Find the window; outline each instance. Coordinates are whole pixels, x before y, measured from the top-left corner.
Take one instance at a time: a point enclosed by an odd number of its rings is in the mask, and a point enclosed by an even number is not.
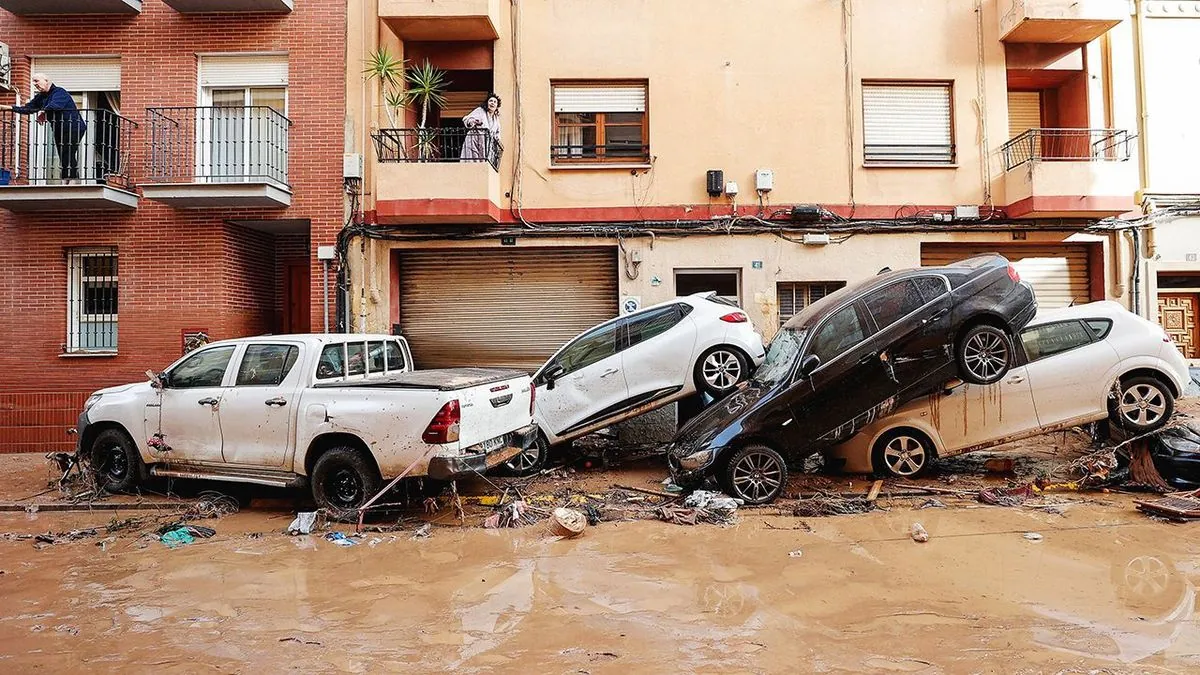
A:
[[[866,336],[854,304],[835,312],[824,324],[814,338],[810,353],[819,357],[821,365],[828,363],[864,340]]]
[[[1090,343],[1092,339],[1091,333],[1078,320],[1041,325],[1024,330],[1021,334],[1022,343],[1029,361],[1033,362],[1042,358],[1065,352]]]
[[[213,182],[255,181],[267,179],[287,183],[288,121],[286,117],[287,107],[288,63],[286,55],[257,54],[233,56],[204,56],[200,60],[201,106],[197,112],[197,175]]]
[[[386,366],[388,371],[396,371],[403,370],[406,366],[404,354],[399,342],[394,340],[386,342],[386,357],[387,361]]]
[[[170,372],[167,385],[174,389],[209,387],[217,387],[221,386],[225,371],[234,351],[234,346],[224,346],[201,351],[186,359]]]
[[[557,360],[558,364],[563,367],[565,373],[574,372],[598,362],[617,353],[616,344],[616,334],[623,321],[616,321],[599,327],[586,334],[564,350]]]
[[[118,257],[116,248],[69,249],[67,253],[68,275],[67,303],[68,315],[67,351],[71,353],[102,352],[115,352],[117,348],[118,288]]]
[[[364,351],[365,343],[346,343],[347,357],[347,375],[364,375],[366,371],[366,360]]]
[[[846,285],[844,281],[824,281],[822,282],[777,282],[777,297],[779,312],[779,323],[781,327],[789,320],[805,308]]]
[[[1112,326],[1112,321],[1105,319],[1092,319],[1084,321],[1092,331],[1098,341],[1105,339],[1111,330]]]
[[[645,163],[649,161],[649,148],[646,82],[594,82],[552,82],[553,120],[551,154],[552,164],[593,163],[615,162],[622,163]]]
[[[740,269],[691,269],[689,270],[675,270],[675,284],[677,296],[685,296],[700,293],[715,292],[716,296],[731,306],[740,308]]]
[[[865,303],[875,322],[877,329],[881,331],[921,307],[924,302],[916,284],[911,280],[904,280],[889,285],[870,293],[865,299]]]
[[[281,384],[296,362],[299,352],[297,346],[287,345],[248,345],[243,356],[236,381],[238,386],[276,386]]]
[[[342,377],[345,375],[345,345],[341,343],[324,346],[317,367],[317,379],[323,379]]]
[[[862,86],[864,141],[864,163],[868,165],[893,164],[914,164],[945,165],[952,164],[955,159],[953,139],[952,86],[949,82],[864,82]]]
[[[949,291],[948,283],[944,278],[937,276],[924,276],[919,277],[914,280],[925,302],[931,302],[945,294]]]
[[[29,72],[46,74],[52,82],[69,92],[85,124],[83,128],[77,130],[65,122],[33,123],[29,128],[28,175],[33,184],[51,184],[67,180],[86,183],[106,182],[125,175],[129,140],[121,135],[131,130],[122,124],[120,90],[121,66],[119,57],[88,56],[36,57]],[[31,89],[28,95],[33,97],[37,92]]]
[[[657,309],[628,318],[627,335],[627,344],[631,347],[661,334],[678,324],[683,315],[678,305]]]

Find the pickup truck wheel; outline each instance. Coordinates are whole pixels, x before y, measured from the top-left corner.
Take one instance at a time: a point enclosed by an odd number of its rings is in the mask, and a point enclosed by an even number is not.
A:
[[[546,439],[539,434],[534,444],[502,465],[503,473],[511,476],[522,477],[532,475],[541,471],[545,466],[548,459],[550,448]]]
[[[762,445],[747,445],[732,456],[719,477],[719,482],[727,494],[752,505],[769,503],[778,497],[783,491],[787,482],[787,468],[783,457],[773,449]]]
[[[956,359],[961,378],[966,381],[976,384],[990,384],[1000,380],[1009,369],[1013,359],[1013,352],[1009,338],[1003,329],[987,324],[979,324],[969,329],[958,343],[956,354]]]
[[[144,469],[141,458],[131,439],[122,430],[110,428],[102,431],[97,435],[91,446],[90,453],[91,468],[100,487],[111,493],[127,492],[135,487],[142,476]]]
[[[335,519],[357,519],[357,509],[376,494],[382,486],[382,479],[376,467],[358,449],[347,446],[339,446],[326,451],[315,463],[311,479],[314,500],[319,508],[326,509]]]

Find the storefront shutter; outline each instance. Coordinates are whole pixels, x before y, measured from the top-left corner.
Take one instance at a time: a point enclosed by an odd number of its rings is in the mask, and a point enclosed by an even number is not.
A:
[[[1073,300],[1076,305],[1091,302],[1088,244],[1069,244],[1026,246],[991,245],[984,243],[967,245],[955,244],[924,244],[921,250],[921,264],[925,266],[945,265],[977,255],[988,253],[999,253],[1009,259],[1017,269],[1023,280],[1030,282],[1036,294],[1039,307],[1043,309],[1069,306]]]

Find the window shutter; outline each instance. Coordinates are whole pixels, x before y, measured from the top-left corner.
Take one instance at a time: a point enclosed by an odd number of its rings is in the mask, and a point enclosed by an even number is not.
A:
[[[466,116],[483,102],[487,92],[480,91],[476,92],[445,92],[444,96],[446,100],[445,104],[441,106],[440,111],[442,119],[460,118]]]
[[[271,87],[288,86],[288,61],[286,55],[268,55],[208,56],[201,56],[199,65],[200,86],[208,88]]]
[[[1036,91],[1013,91],[1008,93],[1009,139],[1014,139],[1031,129],[1041,128],[1041,93]]]
[[[947,84],[920,84],[904,85],[882,84],[863,84],[864,151],[866,163],[910,162],[927,163],[951,163],[953,159],[953,146],[951,124],[951,87]]]
[[[36,57],[33,64],[32,73],[45,73],[52,82],[72,93],[88,91],[120,91],[121,65],[119,57]]]
[[[599,113],[646,112],[646,89],[645,85],[591,86],[556,85],[554,89],[554,113]]]

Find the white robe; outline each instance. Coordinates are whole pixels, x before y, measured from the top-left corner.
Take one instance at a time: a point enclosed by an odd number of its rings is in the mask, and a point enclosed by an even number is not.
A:
[[[489,115],[482,107],[478,107],[463,118],[464,125],[468,127],[460,157],[464,160],[484,161],[492,158],[497,152],[501,128],[499,114]]]

